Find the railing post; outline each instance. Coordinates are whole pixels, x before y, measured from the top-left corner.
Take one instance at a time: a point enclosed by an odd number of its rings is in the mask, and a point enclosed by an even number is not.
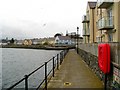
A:
[[[57,71],[59,68],[59,54],[57,54]]]
[[[63,54],[64,50],[63,52],[62,50],[62,62],[64,57]]]
[[[45,62],[45,90],[47,90],[47,62]]]
[[[28,90],[28,75],[23,76],[25,77],[25,90]]]
[[[54,76],[54,56],[53,58],[53,78]]]
[[[64,57],[65,59],[66,52],[64,49]]]
[[[64,51],[62,51],[62,63],[63,61],[64,55]]]
[[[60,51],[60,66],[62,62],[62,53]]]
[[[61,51],[61,64],[62,62],[62,57],[63,59],[62,53]]]

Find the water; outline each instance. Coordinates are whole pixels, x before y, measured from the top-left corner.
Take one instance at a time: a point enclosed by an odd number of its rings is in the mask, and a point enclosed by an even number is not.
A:
[[[17,49],[7,48],[3,48],[2,51],[2,88],[7,88],[14,84],[15,82],[20,80],[20,79],[24,77],[24,75],[28,74],[37,68],[41,65],[46,61],[47,61],[61,51],[57,51],[43,50],[27,49]],[[29,78],[29,87],[32,87],[33,88],[37,86],[40,81],[44,76],[44,71],[43,69],[39,71]],[[22,84],[16,87],[22,88],[24,87],[24,83],[20,83]]]

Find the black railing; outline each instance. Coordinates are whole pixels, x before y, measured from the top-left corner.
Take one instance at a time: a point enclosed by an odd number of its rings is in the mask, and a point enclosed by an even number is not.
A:
[[[24,78],[23,78],[10,87],[5,90],[10,90],[15,89],[16,86],[20,84],[20,83],[24,81],[25,83],[25,88],[23,89],[28,90],[29,89],[28,80],[30,76],[31,76],[43,67],[44,67],[44,74],[45,72],[43,80],[41,81],[39,85],[35,88],[36,90],[41,89],[47,90],[47,86],[49,85],[47,85],[51,78],[52,77],[54,77],[55,72],[56,68],[58,71],[59,67],[59,64],[60,66],[64,58],[68,51],[69,50],[63,50],[65,51],[61,51],[60,54],[58,54],[46,62],[36,69],[29,74],[24,76]],[[53,68],[50,70],[48,70],[48,63],[49,63],[52,62],[53,63],[51,67]],[[49,75],[53,74],[52,75],[52,76]],[[49,76],[49,80],[48,78]]]

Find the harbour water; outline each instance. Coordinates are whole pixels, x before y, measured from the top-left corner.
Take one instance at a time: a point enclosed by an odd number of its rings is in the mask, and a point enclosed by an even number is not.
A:
[[[25,74],[26,75],[28,74],[37,68],[41,65],[46,61],[47,61],[57,54],[58,53],[61,51],[48,50],[44,50],[30,49],[21,49],[5,48],[0,48],[0,51],[2,51],[1,63],[0,61],[1,65],[2,63],[1,68],[2,68],[1,71],[3,73],[0,73],[2,75],[2,79],[0,76],[0,79],[2,83],[2,88],[7,88],[14,84],[16,82],[23,78]],[[29,78],[29,87],[31,88],[35,88],[40,82],[43,79],[44,75],[44,71],[42,68],[41,70],[33,75]],[[24,86],[24,82],[22,83],[21,84],[16,87],[18,88],[23,88]]]

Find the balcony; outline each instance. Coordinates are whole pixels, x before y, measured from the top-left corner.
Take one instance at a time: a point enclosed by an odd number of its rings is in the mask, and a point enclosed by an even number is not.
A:
[[[114,28],[114,21],[113,23],[114,19],[113,21],[113,16],[109,17],[104,17],[98,20],[98,29],[101,30],[110,30]]]
[[[89,19],[88,16],[84,15],[82,18],[82,23],[89,23]]]
[[[114,0],[98,0],[97,4],[98,2],[98,8],[107,8],[111,6],[113,4]]]
[[[87,33],[86,30],[83,30],[83,36],[90,36],[90,34],[87,30]]]

